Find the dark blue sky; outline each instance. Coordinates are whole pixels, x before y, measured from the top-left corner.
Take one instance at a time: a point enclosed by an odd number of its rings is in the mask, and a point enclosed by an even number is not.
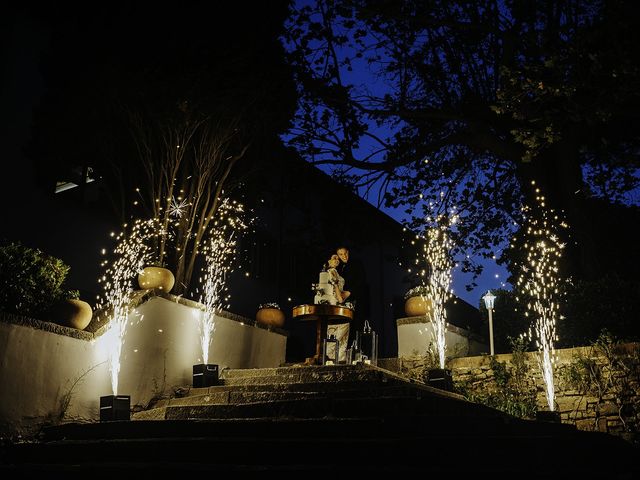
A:
[[[456,296],[476,307],[487,290],[501,288],[511,289],[510,285],[505,283],[508,276],[507,270],[492,260],[479,259],[478,261],[484,268],[483,274],[474,281],[479,285],[468,292],[466,287],[471,284],[473,280],[472,275],[463,273],[460,268],[455,268],[453,272],[452,287]],[[374,74],[363,57],[359,59],[351,54],[350,70],[344,67],[340,69],[341,78],[345,84],[353,85],[354,90],[364,93],[368,92],[382,97],[389,89],[384,81]],[[362,197],[400,223],[409,220],[403,208],[397,209],[385,208],[380,199],[380,182],[377,182],[378,188],[372,188],[367,192],[361,188],[360,193]],[[379,145],[373,143],[369,137],[363,136],[360,140],[360,146],[356,151],[361,157],[365,157],[378,149]],[[379,127],[370,123],[368,128],[380,138],[391,138],[393,133],[384,127]],[[317,167],[329,174],[332,172],[333,167],[328,165],[320,165]],[[304,5],[310,3],[305,0],[296,0],[298,4]],[[348,173],[352,174],[363,173],[355,169],[351,169]],[[420,207],[416,207],[415,211],[420,211]],[[286,142],[288,136],[283,136]],[[493,252],[498,256],[499,252]],[[505,248],[508,242],[505,241]]]

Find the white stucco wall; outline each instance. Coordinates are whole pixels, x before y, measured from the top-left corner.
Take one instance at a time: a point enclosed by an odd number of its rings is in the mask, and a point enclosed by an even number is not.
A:
[[[108,357],[108,346],[112,338],[110,334],[96,335],[93,340],[80,339],[22,324],[0,321],[0,435],[29,430],[33,425],[58,421],[63,413],[65,420],[94,421],[99,418],[99,397],[112,394]],[[131,395],[131,405],[147,405],[154,396],[171,393],[175,387],[192,385],[192,365],[202,363],[200,340],[200,319],[203,314],[200,309],[160,297],[153,297],[133,310],[129,318],[121,354],[121,365],[117,394]],[[216,316],[215,327],[209,352],[208,363],[218,364],[220,368],[256,368],[280,366],[285,362],[286,342],[287,338],[285,334],[243,322],[241,318],[227,318]],[[70,393],[72,397],[67,409],[63,408],[64,399]]]
[[[174,387],[192,384],[192,366],[203,362],[200,338],[201,310],[159,297],[154,297],[137,308],[130,316],[121,356],[122,365],[117,394],[132,394],[131,405],[147,403],[154,394],[171,391]],[[217,316],[209,352],[208,363],[218,364],[220,370],[227,368],[259,368],[280,366],[285,362],[286,336],[248,323]]]
[[[432,342],[435,344],[433,333],[434,331],[432,323],[421,317],[408,317],[396,320],[397,327],[398,343],[398,357],[414,357],[417,355],[424,355]],[[446,356],[450,358],[462,357],[469,355],[476,355],[483,351],[485,346],[470,336],[468,332],[464,330],[449,324],[445,334]]]
[[[79,420],[98,418],[99,396],[110,390],[109,371],[104,352],[96,347],[96,342],[78,339],[26,326],[0,322],[0,350],[2,354],[0,361],[0,429],[4,431],[16,431],[27,430],[33,425],[55,421],[64,413],[66,417]],[[68,409],[63,408],[64,396],[71,393],[71,400]]]

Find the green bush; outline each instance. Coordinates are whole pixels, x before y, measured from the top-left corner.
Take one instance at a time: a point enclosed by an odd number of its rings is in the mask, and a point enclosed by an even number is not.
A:
[[[515,339],[510,338],[512,353],[511,365],[497,360],[495,356],[490,357],[490,365],[493,372],[492,378],[486,382],[457,382],[454,389],[471,401],[483,404],[517,417],[529,419],[534,418],[537,410],[536,399],[536,387],[526,362],[525,350],[527,345],[521,338]]]
[[[78,298],[78,291],[63,289],[63,284],[69,271],[70,267],[61,260],[46,254],[39,250],[27,247],[17,242],[13,242],[0,246],[0,310],[36,318],[42,318],[57,301],[69,298]]]

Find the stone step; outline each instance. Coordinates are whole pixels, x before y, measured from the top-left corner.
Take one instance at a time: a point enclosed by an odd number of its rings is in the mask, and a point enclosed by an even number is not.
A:
[[[425,389],[437,395],[460,397],[456,394],[433,388],[423,383],[408,379],[383,369],[374,366],[358,364],[360,365],[338,366],[282,367],[275,368],[226,370],[221,373],[218,385],[201,389],[190,387],[184,387],[180,389],[179,396],[200,395],[225,390],[257,388],[273,391],[327,391],[327,389],[344,389],[348,385],[358,388],[367,388],[371,386],[386,385],[411,385],[417,389]]]
[[[151,408],[138,412],[131,414],[131,421],[144,421],[155,420],[157,421],[166,419],[166,414],[167,406],[160,406],[155,408]]]
[[[458,395],[410,382],[374,367],[347,366],[286,369],[259,369],[249,372],[222,372],[222,385],[199,389],[187,388],[176,398],[167,400],[155,408],[133,414],[134,421],[63,425],[44,429],[39,443],[0,444],[0,474],[10,479],[41,472],[91,474],[97,471],[108,474],[180,475],[216,472],[300,472],[395,474],[402,473],[476,476],[485,473],[514,476],[526,473],[545,478],[551,474],[569,479],[581,474],[606,478],[634,478],[638,464],[629,462],[639,453],[620,438],[592,432],[582,432],[568,425],[521,420],[485,406],[469,402]],[[608,462],[586,462],[584,458],[606,458]],[[544,459],[562,459],[560,468]]]
[[[375,416],[352,418],[326,417],[322,418],[289,418],[205,419],[193,421],[167,420],[162,422],[148,421],[122,421],[91,423],[71,423],[43,428],[40,438],[42,443],[58,442],[65,440],[99,440],[171,438],[235,438],[250,436],[266,438],[281,437],[301,438],[307,436],[317,438],[330,438],[337,433],[346,438],[366,438],[372,435],[393,437],[400,435],[407,438],[463,434],[472,437],[483,437],[487,435],[532,436],[553,436],[566,437],[583,432],[570,425],[523,420],[507,416],[490,418],[467,415],[444,416],[440,415],[403,415],[391,417],[383,414]]]
[[[301,385],[305,388],[298,388],[291,384],[283,386],[261,385],[253,385],[244,387],[226,387],[222,390],[214,390],[220,387],[210,387],[210,389],[196,389],[205,393],[189,394],[183,397],[161,400],[154,404],[151,409],[133,414],[131,419],[160,419],[164,418],[167,407],[187,406],[228,405],[271,403],[278,400],[303,401],[316,398],[349,399],[360,399],[367,401],[382,397],[388,398],[399,397],[420,399],[426,395],[432,395],[432,391],[425,389],[417,389],[411,385],[368,385],[364,389],[362,384],[350,382],[346,384],[336,384],[327,389],[327,385],[319,384],[314,385],[308,384]]]
[[[357,372],[350,371],[346,372],[291,372],[274,375],[262,374],[264,375],[223,377],[219,380],[221,385],[241,385],[264,384],[303,383],[313,382],[314,383],[322,382],[329,383],[349,381],[374,382],[395,381],[376,371],[362,371]]]
[[[0,452],[0,473],[10,474],[17,478],[26,473],[95,474],[99,472],[106,475],[175,474],[217,472],[307,472],[342,473],[346,471],[391,474],[414,473],[481,477],[483,473],[492,472],[499,478],[510,476],[530,478],[629,478],[638,478],[637,449],[617,437],[593,432],[580,432],[565,425],[502,419],[489,421],[478,417],[416,417],[408,415],[392,419],[388,418],[218,421],[106,422],[99,424],[72,424],[46,429],[41,443],[23,443],[3,446]],[[606,462],[584,460],[606,458]]]
[[[426,393],[404,385],[382,385],[378,386],[370,385],[365,388],[357,383],[331,385],[329,389],[326,385],[317,384],[283,385],[252,385],[245,387],[226,388],[222,390],[213,389],[203,394],[190,394],[184,397],[163,400],[153,407],[166,406],[208,404],[217,404],[221,403],[233,404],[288,399],[304,399],[319,395],[335,397],[360,397],[392,396],[396,395],[403,396],[420,396]]]
[[[259,369],[246,376],[241,375],[222,378],[219,385],[214,387],[209,387],[209,392],[222,389],[249,388],[253,386],[259,388],[268,388],[272,391],[284,391],[288,390],[303,391],[315,390],[320,391],[329,391],[333,389],[343,389],[350,385],[356,388],[376,388],[381,385],[411,385],[414,389],[426,391],[438,396],[462,399],[460,395],[429,386],[417,381],[408,379],[384,370],[368,366],[358,366],[352,370],[343,366],[336,367],[324,367],[296,368],[306,371],[275,375],[270,375],[272,369]],[[189,394],[201,394],[192,388]],[[261,370],[268,370],[262,376],[257,373]],[[322,370],[328,368],[332,370]]]
[[[451,399],[443,399],[436,397],[397,396],[365,397],[316,395],[311,397],[290,399],[270,399],[251,403],[171,405],[165,407],[165,418],[174,420],[236,418],[320,418],[324,417],[347,418],[412,415],[478,415],[495,418],[502,415],[500,412],[474,403]]]
[[[223,399],[234,393],[254,393],[271,392],[275,394],[290,392],[306,393],[313,392],[325,393],[338,392],[349,392],[375,395],[377,392],[398,390],[415,392],[421,395],[431,394],[456,398],[462,398],[461,396],[422,385],[414,385],[406,382],[402,383],[390,382],[375,383],[371,382],[364,384],[360,382],[338,382],[332,383],[321,382],[317,383],[298,383],[231,385],[215,386],[204,388],[181,388],[176,397],[169,400],[161,400],[167,402],[183,398],[201,398],[210,397]]]
[[[411,397],[431,396],[464,400],[459,395],[430,387],[404,378],[378,368],[367,365],[316,367],[295,367],[239,370],[228,370],[221,380],[221,384],[204,388],[184,387],[178,390],[175,398],[162,399],[149,407],[161,410],[145,412],[134,412],[133,419],[156,419],[165,418],[167,407],[193,407],[215,405],[231,405],[269,403],[275,401],[303,401],[317,397],[330,398],[358,398],[366,400],[383,396],[388,397],[396,396]],[[228,418],[228,409],[215,414],[214,418]],[[204,410],[208,419],[212,414],[208,411]],[[265,416],[264,412],[257,416]]]
[[[304,381],[320,381],[345,380],[349,379],[353,380],[379,378],[394,378],[406,380],[406,379],[391,371],[372,365],[362,363],[353,365],[313,366],[290,366],[267,368],[243,369],[225,369],[220,372],[219,377],[224,382],[239,379],[259,378],[263,377],[284,378],[298,379]]]
[[[296,374],[326,374],[341,373],[339,374],[351,373],[374,369],[376,367],[365,364],[354,364],[352,365],[329,365],[325,366],[313,365],[305,365],[285,366],[265,368],[229,369],[223,369],[220,373],[220,378],[246,377],[283,375]]]

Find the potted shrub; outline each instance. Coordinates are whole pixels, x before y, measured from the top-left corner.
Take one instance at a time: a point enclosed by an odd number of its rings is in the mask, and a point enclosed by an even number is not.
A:
[[[278,304],[274,302],[259,305],[256,315],[256,321],[260,324],[267,326],[276,327],[280,328],[284,326],[285,316]]]
[[[46,254],[39,250],[25,246],[18,242],[14,242],[0,246],[0,310],[43,320],[51,320],[62,325],[80,329],[85,329],[92,317],[91,305],[79,299],[79,291],[63,289],[63,285],[70,268],[62,260]]]
[[[405,303],[404,307],[405,313],[408,317],[425,315],[431,311],[431,301],[426,298],[427,292],[427,286],[416,286],[407,291],[404,297]]]

